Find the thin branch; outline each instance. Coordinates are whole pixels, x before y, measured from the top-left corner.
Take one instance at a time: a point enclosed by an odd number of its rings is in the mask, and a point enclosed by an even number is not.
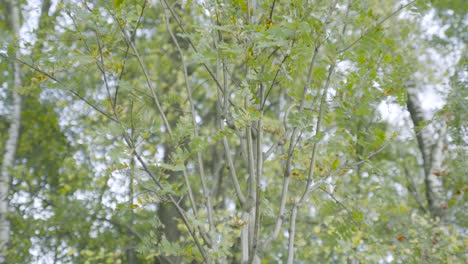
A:
[[[249,178],[248,185],[248,203],[244,207],[244,211],[249,213],[249,220],[247,223],[248,231],[249,259],[253,258],[253,248],[254,226],[254,222],[251,221],[254,219],[255,211],[255,207],[254,209],[256,194],[256,184],[255,164],[255,160],[253,146],[252,134],[253,130],[251,122],[245,129],[247,145],[248,165]],[[249,105],[249,100],[246,95],[244,102],[245,102],[245,109],[248,109]]]
[[[148,72],[137,50],[132,41],[129,40],[127,35],[124,29],[118,20],[115,18],[120,29],[123,37],[126,42],[132,49],[136,57],[145,77],[147,85],[151,92],[153,100],[156,105],[157,109],[160,114],[162,118],[169,135],[172,139],[173,135],[172,130],[167,118],[160,104],[160,102],[154,88],[151,83]],[[196,217],[198,217],[197,209],[190,182],[188,176],[187,170],[185,164],[184,167],[183,174],[189,197],[190,203]],[[205,242],[209,242],[208,240]]]
[[[283,142],[285,138],[283,137],[279,138],[279,139],[274,141],[270,148],[264,153],[263,157],[264,161],[268,159],[269,157],[275,150],[278,146],[279,145]]]
[[[420,196],[417,190],[416,185],[410,176],[410,174],[408,169],[405,165],[404,167],[405,175],[407,179],[408,183],[408,187],[407,187],[409,191],[415,200],[418,205],[419,209],[424,213],[426,213],[428,212],[426,208],[425,208],[423,204]]]
[[[115,102],[112,101],[112,96],[111,98],[110,90],[107,79],[107,75],[105,69],[105,63],[102,50],[101,39],[99,32],[97,30],[95,31],[96,35],[96,39],[98,47],[100,60],[102,66],[100,65],[98,60],[94,61],[97,67],[103,76],[106,89],[111,106],[112,109],[114,113],[114,116],[117,117],[116,112],[115,106],[116,106]],[[78,26],[78,23],[76,23],[76,20],[72,14],[68,13],[69,16],[72,21],[75,28],[83,39],[83,42],[86,49],[89,54],[91,54],[91,50],[86,40],[86,39],[81,31]],[[88,11],[92,12],[93,11],[88,8],[90,7],[87,7]],[[96,27],[97,28],[98,28],[96,23],[94,23]],[[95,107],[91,105],[93,108]]]
[[[192,96],[192,89],[190,85],[187,70],[187,65],[178,41],[173,33],[169,23],[169,17],[167,13],[167,9],[161,4],[163,6],[165,17],[166,27],[178,51],[181,58],[183,68],[184,78],[187,93],[191,111],[192,118],[192,122],[194,127],[194,136],[197,137],[200,135],[198,134],[199,127],[196,121],[196,112]],[[200,174],[200,178],[202,185],[203,193],[206,201],[206,205],[208,214],[208,219],[210,231],[214,228],[213,215],[213,211],[209,192],[206,181],[206,176],[204,171],[203,160],[202,152],[197,152],[198,165]]]
[[[276,0],[273,0],[272,7],[271,6],[269,17],[271,23],[272,20],[274,11],[276,2]]]
[[[318,187],[318,189],[319,189],[325,193],[337,204],[345,210],[348,215],[352,216],[352,211],[349,209],[341,202],[331,193],[322,187]],[[360,229],[362,228],[361,224],[355,221],[353,217],[349,217],[348,219],[349,219]],[[356,210],[355,208],[354,210]]]
[[[230,122],[229,109],[230,104],[228,104],[229,96],[228,76],[226,62],[224,58],[222,63],[220,62],[219,47],[217,41],[218,38],[222,42],[222,34],[218,29],[217,33],[218,36],[213,37],[214,44],[218,57],[216,64],[216,79],[219,79],[220,72],[220,68],[221,68],[223,75],[223,86],[221,89],[217,89],[218,97],[218,103],[221,109],[219,111],[223,113],[219,116],[226,118],[226,122]],[[241,207],[245,206],[246,199],[241,189],[238,178],[235,165],[232,157],[232,153],[227,136],[223,136],[223,143],[224,151],[227,161],[228,169],[230,173],[231,179],[233,183],[237,198]],[[219,120],[219,126],[222,131],[224,128],[224,120]],[[219,24],[219,19],[216,23]],[[219,63],[223,64],[220,67]]]
[[[163,0],[163,1],[171,13],[172,17],[173,17],[184,34],[187,36],[187,40],[194,51],[199,54],[198,50],[192,41],[188,36],[188,34],[181,22],[180,20],[175,13],[172,7],[168,4],[166,0]],[[210,76],[215,82],[219,91],[224,94],[223,87],[219,81],[211,70],[207,65],[207,64],[203,62],[202,64],[205,69],[206,69]],[[229,101],[232,106],[236,106],[232,103],[229,99]]]
[[[386,21],[391,18],[397,14],[402,10],[416,2],[416,0],[413,0],[406,4],[401,6],[396,10],[392,13],[384,18],[380,21],[373,27],[372,28],[367,30],[357,39],[350,44],[346,46],[346,47],[339,51],[339,53],[343,53],[345,52],[354,46],[360,41],[367,36],[372,33],[381,25]]]
[[[206,263],[208,259],[206,253],[197,236],[195,232],[189,223],[189,221],[184,211],[172,195],[168,194],[168,197],[170,201],[175,207],[182,219],[190,234],[194,240],[202,256]],[[141,156],[134,147],[131,143],[131,141],[124,132],[123,136],[126,143],[128,147],[132,149],[135,156],[139,162],[143,169],[150,177],[160,189],[163,189],[164,187],[158,180]]]
[[[127,44],[131,47],[136,57],[140,67],[142,69],[147,85],[151,92],[154,102],[156,105],[157,109],[160,114],[162,119],[165,126],[168,131],[169,136],[172,138],[173,136],[172,130],[167,118],[163,110],[162,109],[159,99],[149,77],[148,71],[147,70],[138,51],[133,43],[128,37],[120,21],[114,15],[114,18],[116,21],[120,29],[122,35]]]
[[[130,47],[127,43],[127,45],[124,56],[123,61],[122,68],[119,74],[118,81],[118,82],[115,89],[114,96],[114,103],[117,104],[118,97],[118,93],[120,88],[120,82],[122,79],[126,64],[129,53]],[[135,26],[132,32],[131,31],[130,41],[134,41],[136,35],[137,29],[141,22],[145,9],[147,5],[147,1],[145,0],[143,3],[142,9],[140,13]]]
[[[114,113],[114,115],[116,114],[116,110],[115,109],[116,105],[112,98],[109,85],[107,76],[105,63],[101,41],[101,36],[100,34],[97,30],[95,31],[96,35],[96,40],[98,47],[100,63],[96,60],[96,65],[101,73],[103,77],[104,83],[109,101],[110,101],[111,107]]]
[[[294,127],[290,139],[288,150],[288,154],[285,166],[283,177],[282,189],[280,201],[280,205],[278,215],[276,221],[274,230],[272,235],[266,239],[264,243],[263,250],[267,249],[272,241],[277,238],[280,232],[282,224],[284,219],[284,215],[286,206],[287,195],[289,187],[292,160],[296,144],[297,138],[299,132],[297,128],[298,127]],[[315,65],[318,53],[320,48],[320,44],[317,44],[314,50],[311,60],[309,68],[308,75],[306,82],[303,89],[303,93],[298,111],[302,111],[305,103],[306,93],[309,88],[312,81],[313,74],[313,70]]]
[[[135,237],[139,239],[137,240],[143,241],[143,236],[138,233],[139,232],[132,227],[117,220],[113,219],[109,219],[102,217],[97,217],[96,220],[110,223],[111,224],[119,227],[124,228],[131,234]]]
[[[261,102],[262,102],[261,109],[263,109],[267,99],[273,87],[276,83],[276,80],[278,76],[280,70],[285,61],[289,58],[289,54],[286,54],[283,59],[278,66],[278,68],[275,73],[275,75],[267,92],[264,98]],[[294,44],[294,40],[293,42],[292,46]]]
[[[230,171],[231,178],[233,182],[237,197],[239,201],[241,206],[244,206],[246,202],[246,199],[241,189],[238,178],[235,165],[232,157],[232,153],[227,136],[223,136],[223,144],[227,161],[228,163],[228,167]]]
[[[293,263],[294,257],[294,240],[296,219],[298,207],[304,203],[306,199],[305,199],[310,191],[312,186],[314,171],[315,167],[316,157],[319,142],[318,141],[314,143],[312,156],[311,158],[308,177],[305,191],[299,201],[294,203],[293,210],[291,214],[290,225],[290,229],[288,249],[288,263]],[[324,87],[320,104],[320,108],[315,130],[315,136],[320,132],[322,119],[325,111],[326,98],[331,77],[334,71],[335,67],[335,61],[329,66],[329,72],[326,83]],[[310,85],[312,78],[313,73],[312,68],[312,63],[309,69],[309,74],[307,82],[304,88],[300,105],[299,109],[302,111],[303,110],[306,97],[306,92]],[[331,17],[336,7],[338,1],[335,0],[330,6],[327,16],[326,23],[324,23],[328,25],[330,17]],[[315,50],[318,51],[318,45]],[[314,52],[314,57],[316,54]],[[293,129],[296,131],[296,128]]]
[[[28,63],[16,58],[5,55],[0,53],[0,56],[4,57],[4,58],[18,62],[34,70],[35,71],[40,73],[46,76],[57,83],[62,85],[67,88],[67,85],[62,82],[58,79],[52,75]],[[105,116],[109,119],[115,122],[117,122],[117,120],[109,114],[100,109],[85,98],[76,92],[68,88],[65,89],[68,91],[78,98],[83,101],[95,110]]]
[[[169,196],[170,201],[176,206],[177,210],[181,216],[184,223],[187,227],[189,232],[194,240],[203,258],[205,263],[209,263],[208,261],[208,257],[204,249],[196,235],[195,230],[192,228],[190,228],[189,221],[188,219],[183,212],[185,212],[183,210],[175,199],[171,196]]]
[[[239,183],[238,178],[232,157],[231,150],[226,136],[224,136],[223,139],[223,143],[228,164],[228,167],[230,171],[231,178],[234,184],[234,188],[236,192],[236,195],[238,199],[241,206],[245,205],[246,199],[242,191]]]
[[[315,130],[315,137],[321,133],[321,123],[323,119],[325,112],[326,98],[330,84],[331,77],[334,72],[335,66],[334,64],[330,66],[328,75],[326,83],[324,87],[320,104],[320,108],[319,113],[317,118],[317,122]],[[320,141],[315,141],[313,147],[312,156],[310,162],[308,176],[305,190],[303,194],[298,203],[300,205],[305,202],[306,199],[313,183],[313,178],[315,169],[316,157]]]
[[[254,152],[253,148],[254,148],[253,144],[252,135],[252,126],[248,125],[246,129],[247,149],[248,158],[249,184],[249,198],[253,200],[256,195],[255,194],[255,163]]]
[[[261,187],[260,183],[263,171],[263,161],[264,163],[263,154],[263,130],[263,107],[261,103],[259,105],[259,110],[261,114],[260,118],[257,122],[257,139],[256,154],[257,152],[256,163],[257,166],[256,171],[256,179],[255,216],[253,244],[252,259],[256,256],[259,244],[259,237],[261,225],[260,223],[261,203]],[[264,82],[261,85],[259,93],[260,93],[259,100],[260,102],[264,102],[264,96],[266,85]]]

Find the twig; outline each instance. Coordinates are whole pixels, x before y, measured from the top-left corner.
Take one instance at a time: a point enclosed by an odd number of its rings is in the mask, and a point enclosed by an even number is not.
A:
[[[187,217],[184,211],[172,195],[168,194],[168,197],[171,202],[176,208],[184,223],[195,242],[205,262],[209,261],[208,260],[206,253],[197,236],[193,229],[190,225]],[[139,162],[143,169],[150,177],[160,189],[164,188],[162,184],[158,181],[156,177],[141,156],[137,151],[131,144],[131,141],[125,133],[123,135],[124,139],[127,144],[133,151],[135,156]]]
[[[221,63],[219,58],[216,62],[216,79],[219,79],[220,72],[220,68],[221,68],[223,76],[223,86],[221,89],[217,89],[218,97],[218,103],[220,107],[219,111],[222,112],[221,117],[225,116],[226,119],[230,118],[229,115],[229,108],[230,104],[228,104],[229,96],[228,75],[226,67],[226,61],[224,58],[222,63]],[[233,159],[231,150],[227,136],[223,136],[223,143],[224,151],[227,161],[228,168],[230,173],[231,179],[233,183],[237,198],[241,207],[245,206],[246,199],[241,189]],[[218,29],[218,37],[215,36],[213,39],[215,47],[219,57],[219,47],[217,43],[217,37],[221,42],[222,38],[222,34]],[[224,120],[218,120],[220,129],[224,129]],[[218,20],[216,24],[220,24]],[[220,62],[222,65],[220,67]]]
[[[275,75],[267,92],[264,98],[261,102],[262,102],[261,109],[263,109],[267,99],[273,87],[276,83],[276,80],[278,76],[280,70],[285,61],[289,58],[289,54],[285,55],[283,59],[278,66],[278,68],[275,73]],[[293,42],[292,46],[294,44],[294,40]]]
[[[146,80],[147,85],[151,92],[154,102],[156,105],[157,109],[160,114],[165,126],[168,131],[169,136],[172,138],[173,136],[172,130],[170,125],[164,112],[162,109],[159,99],[152,84],[147,70],[138,51],[131,40],[128,37],[120,21],[114,15],[114,18],[116,21],[120,29],[122,35],[125,41],[132,49],[136,57],[140,67],[142,70]]]
[[[95,219],[97,220],[110,223],[110,224],[127,229],[128,232],[137,238],[141,241],[143,240],[143,239],[142,235],[139,234],[137,230],[136,230],[131,226],[125,224],[111,218],[112,219],[108,219],[103,217],[99,217]]]
[[[182,63],[184,75],[184,79],[189,102],[191,110],[192,121],[194,128],[194,136],[197,137],[199,136],[198,129],[198,125],[196,121],[196,114],[193,100],[192,95],[192,90],[189,81],[186,62],[184,58],[183,53],[177,40],[173,33],[169,23],[169,19],[166,8],[165,8],[161,1],[164,11],[165,17],[166,27],[180,55]],[[209,228],[211,231],[214,227],[213,216],[213,211],[211,203],[210,194],[207,185],[206,180],[206,176],[204,170],[202,152],[198,151],[197,154],[198,163],[203,192],[205,198],[208,215]]]
[[[276,0],[274,0],[272,4],[272,8],[271,6],[269,17],[271,23],[272,20],[274,11],[276,2]]]
[[[319,113],[317,118],[317,122],[315,130],[315,137],[321,132],[321,123],[323,119],[325,113],[326,97],[327,95],[331,77],[334,72],[335,66],[334,64],[330,66],[328,75],[326,83],[324,87],[320,104],[320,108]],[[298,202],[298,206],[304,203],[310,191],[315,169],[316,157],[318,149],[318,145],[321,141],[315,141],[313,147],[312,156],[310,162],[308,176],[305,190],[302,196]]]
[[[408,183],[408,187],[407,187],[409,191],[412,195],[419,207],[419,208],[423,213],[427,213],[427,209],[423,206],[422,201],[418,192],[415,184],[410,175],[409,171],[405,165],[404,167],[405,175],[407,179]]]
[[[308,177],[305,190],[302,196],[299,201],[295,202],[293,207],[293,211],[291,215],[290,225],[291,229],[289,236],[288,253],[288,264],[293,263],[294,257],[294,244],[295,224],[297,212],[297,208],[303,204],[306,200],[306,198],[311,189],[311,184],[313,181],[314,172],[315,168],[316,156],[317,154],[319,141],[314,143],[312,156],[310,162]],[[320,104],[320,108],[315,130],[315,135],[318,135],[320,132],[322,119],[324,115],[325,110],[326,98],[330,82],[331,77],[334,72],[336,62],[333,62],[329,68],[329,73],[324,87]],[[304,106],[306,95],[306,90],[310,86],[310,82],[312,79],[312,66],[309,70],[309,74],[307,86],[305,86],[302,97],[300,107],[300,111],[302,111]],[[338,0],[335,0],[330,6],[329,11],[327,15],[326,24],[330,23],[329,19],[332,15],[336,7]]]
[[[172,16],[176,21],[178,25],[181,29],[183,33],[187,36],[189,35],[188,34],[181,22],[175,13],[172,7],[168,4],[166,0],[163,0],[166,5],[171,13]],[[209,67],[208,68],[207,64],[203,62],[202,64],[203,66],[209,74],[210,76],[215,82],[219,91],[224,94],[223,88],[221,84]],[[198,50],[192,41],[188,36],[187,38],[187,39],[190,45],[195,52],[199,54]],[[236,106],[230,101],[229,99],[229,103],[233,106]]]
[[[16,58],[5,55],[0,53],[0,56],[10,60],[16,61],[34,70],[35,71],[40,73],[46,76],[57,83],[62,85],[66,87],[68,86],[62,82],[58,79],[52,75],[28,63]],[[66,88],[69,92],[83,101],[95,110],[105,116],[111,120],[115,122],[117,122],[117,120],[109,114],[100,109],[85,98],[76,92],[70,89]]]
[[[413,0],[406,4],[401,6],[396,10],[392,13],[380,21],[373,27],[372,28],[367,30],[357,39],[350,44],[348,45],[340,51],[339,52],[339,53],[343,53],[345,52],[354,46],[365,37],[373,32],[381,25],[386,21],[398,13],[405,8],[411,5],[417,1],[415,0]]]
[[[322,187],[318,187],[318,189],[319,189],[325,193],[337,204],[345,210],[347,214],[352,215],[351,209],[350,211],[342,202],[341,202],[337,199],[335,197],[332,193],[328,192],[327,190]],[[349,217],[348,219],[349,219],[360,229],[362,228],[361,224],[355,221],[353,217]]]
[[[118,93],[120,88],[120,82],[123,76],[127,60],[129,53],[130,47],[127,43],[127,48],[126,48],[121,71],[120,71],[118,79],[119,81],[116,86],[114,94],[114,103],[117,104],[118,97]],[[142,9],[140,13],[135,26],[132,32],[131,33],[130,40],[133,41],[136,35],[136,33],[144,13],[145,9],[147,5],[147,1],[145,0],[143,3]]]
[[[277,238],[280,232],[283,221],[286,204],[287,196],[289,185],[291,171],[291,167],[294,150],[299,132],[297,127],[294,127],[290,139],[288,150],[288,154],[283,176],[282,190],[281,194],[279,212],[276,221],[274,230],[272,235],[265,240],[263,249],[266,250],[269,246],[272,241]],[[315,48],[312,56],[309,68],[308,76],[305,84],[303,89],[303,93],[298,111],[302,111],[305,103],[306,93],[309,88],[312,81],[313,71],[320,46],[319,43]]]

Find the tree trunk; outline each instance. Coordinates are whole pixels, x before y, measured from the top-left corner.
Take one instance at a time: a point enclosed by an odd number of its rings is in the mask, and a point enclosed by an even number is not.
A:
[[[10,179],[10,171],[14,164],[19,136],[21,117],[21,96],[16,92],[21,86],[20,66],[18,62],[13,62],[14,78],[12,90],[13,103],[11,123],[8,132],[8,136],[5,145],[5,151],[3,156],[0,174],[0,263],[6,263],[6,252],[8,248],[10,228],[10,224],[7,215],[9,211],[9,201],[8,199]],[[12,31],[16,39],[19,39],[19,31],[20,27],[18,6],[15,0],[10,2],[11,25]],[[19,40],[18,43],[15,56],[19,57],[20,53],[19,48]]]
[[[443,143],[446,135],[446,125],[442,121],[437,135],[434,131],[430,131],[425,123],[427,121],[422,110],[414,87],[409,87],[407,93],[407,107],[414,125],[414,129],[420,151],[422,155],[426,198],[428,203],[428,207],[432,217],[435,218],[443,219],[445,215],[447,206],[446,196],[444,191],[441,173]]]

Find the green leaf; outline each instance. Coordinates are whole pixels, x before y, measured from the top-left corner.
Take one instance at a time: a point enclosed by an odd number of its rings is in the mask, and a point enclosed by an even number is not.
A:
[[[114,0],[114,8],[118,8],[124,1],[125,0]]]
[[[325,133],[324,132],[320,132],[318,133],[312,137],[310,141],[313,143],[316,143],[320,141],[325,135]]]
[[[332,165],[332,169],[336,169],[339,165],[339,160],[337,159],[335,160],[334,161]]]
[[[165,163],[160,163],[159,166],[165,169],[172,171],[183,171],[185,167],[183,164],[178,164],[174,165]]]

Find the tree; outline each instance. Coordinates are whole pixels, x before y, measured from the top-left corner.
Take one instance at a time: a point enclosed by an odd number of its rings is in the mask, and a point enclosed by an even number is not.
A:
[[[6,65],[5,70],[12,69],[11,74],[6,75],[7,98],[2,106],[8,106],[12,102],[11,107],[2,108],[2,112],[11,113],[11,118],[2,118],[0,140],[7,143],[0,145],[2,155],[2,175],[8,176],[9,180],[4,181],[5,199],[8,203],[4,205],[2,213],[3,221],[5,227],[2,231],[4,235],[2,241],[8,248],[2,248],[2,253],[8,257],[2,259],[2,263],[23,263],[34,262],[46,255],[50,256],[54,262],[69,259],[71,254],[66,253],[70,246],[90,248],[93,219],[89,218],[93,214],[92,209],[97,206],[76,199],[76,194],[89,188],[88,182],[92,176],[87,166],[86,156],[82,156],[79,163],[72,158],[83,149],[67,140],[70,131],[59,126],[59,117],[55,110],[56,103],[51,99],[44,99],[40,84],[44,80],[35,72],[23,66],[17,61],[2,60],[2,67]],[[20,58],[20,47],[35,54],[40,53],[44,47],[41,42],[31,43],[12,34],[19,31],[19,26],[13,27],[7,25],[6,29],[13,29],[9,48]],[[39,26],[36,32],[40,37],[50,30],[51,22],[56,16],[45,18],[40,14],[47,14],[51,6],[50,1],[43,1],[39,18]],[[21,3],[11,2],[1,8],[18,8]],[[20,24],[20,17],[15,17],[15,23]],[[15,14],[14,10],[3,14]],[[18,105],[18,97],[22,103]]]
[[[418,16],[433,9],[429,4],[412,1],[396,5],[391,1],[241,1],[97,1],[42,2],[43,14],[54,14],[50,21],[36,29],[37,45],[29,55],[2,50],[2,63],[14,63],[31,84],[23,90],[32,95],[22,116],[27,117],[33,106],[40,110],[21,122],[18,153],[9,162],[13,185],[18,181],[29,182],[28,194],[40,187],[52,212],[42,221],[31,221],[38,212],[18,206],[13,221],[28,224],[40,233],[13,231],[11,241],[41,241],[43,257],[52,253],[54,261],[77,262],[178,263],[345,262],[349,263],[389,261],[416,262],[458,261],[463,258],[463,223],[459,221],[462,195],[460,176],[450,174],[451,182],[442,180],[447,171],[461,172],[464,156],[446,149],[460,149],[466,139],[445,134],[458,126],[443,114],[459,111],[460,104],[447,99],[445,108],[428,119],[412,83],[420,88],[440,82],[433,68],[418,62],[435,45],[426,39]],[[46,127],[52,128],[50,150],[61,162],[47,163],[51,171],[37,165],[50,160],[47,151],[31,151],[29,147],[42,142]],[[403,125],[382,119],[381,106],[387,104],[408,112]],[[30,260],[30,254],[17,243],[11,243],[8,258],[17,261]],[[10,188],[11,197],[22,196],[19,188]],[[421,49],[407,50],[410,42]],[[47,92],[48,100],[37,100]],[[422,73],[433,78],[421,78]]]
[[[20,66],[18,62],[13,62],[13,91],[12,95],[13,99],[13,104],[12,119],[9,126],[7,139],[5,143],[5,149],[2,160],[0,180],[0,262],[5,262],[5,254],[10,238],[10,224],[7,218],[9,203],[8,199],[10,179],[10,170],[13,165],[18,142],[21,117],[21,96],[19,95],[17,90],[21,88],[22,82],[20,72]],[[12,20],[8,23],[15,33],[19,32],[19,13],[17,4],[14,2],[9,3],[10,19]],[[19,57],[19,51],[17,48],[15,55]],[[12,39],[18,39],[18,35],[17,35]]]

